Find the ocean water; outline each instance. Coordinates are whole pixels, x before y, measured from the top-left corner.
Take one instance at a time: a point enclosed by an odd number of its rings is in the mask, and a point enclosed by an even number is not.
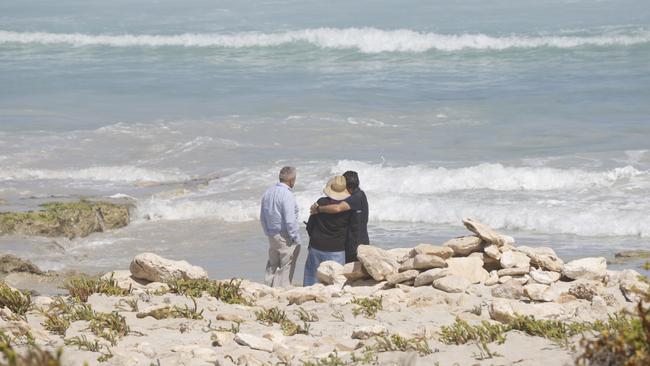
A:
[[[58,1],[7,0],[0,3],[0,199],[0,210],[27,210],[47,200],[86,197],[131,197],[136,200],[133,224],[124,229],[76,240],[0,236],[0,249],[29,258],[47,269],[105,270],[127,266],[132,255],[146,250],[204,265],[213,278],[237,276],[261,280],[268,245],[257,220],[261,192],[275,181],[281,165],[298,167],[297,198],[304,218],[329,176],[351,169],[358,171],[370,203],[370,234],[373,242],[384,247],[412,246],[421,242],[439,243],[465,233],[460,219],[471,216],[515,237],[520,244],[551,246],[568,259],[588,255],[609,255],[623,249],[650,248],[650,4],[646,0],[448,1],[180,1],[176,0]]]

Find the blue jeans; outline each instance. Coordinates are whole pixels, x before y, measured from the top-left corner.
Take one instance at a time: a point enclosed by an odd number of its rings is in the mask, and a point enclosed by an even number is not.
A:
[[[305,265],[303,286],[310,286],[318,282],[316,276],[317,269],[322,262],[327,261],[334,261],[343,265],[345,264],[345,251],[331,252],[322,251],[309,247],[307,259]]]

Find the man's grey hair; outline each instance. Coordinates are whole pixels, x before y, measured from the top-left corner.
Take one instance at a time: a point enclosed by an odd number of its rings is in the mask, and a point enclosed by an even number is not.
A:
[[[280,182],[288,182],[296,177],[296,168],[291,166],[285,166],[280,170],[279,177]]]

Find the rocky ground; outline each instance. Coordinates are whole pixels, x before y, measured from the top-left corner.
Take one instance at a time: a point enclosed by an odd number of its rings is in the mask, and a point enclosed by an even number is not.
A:
[[[566,263],[549,248],[517,246],[513,239],[499,233],[469,218],[463,222],[473,235],[452,239],[441,245],[422,244],[415,247],[386,250],[372,246],[360,246],[358,262],[342,265],[325,261],[318,270],[319,285],[280,290],[244,280],[210,281],[203,269],[183,261],[170,261],[148,252],[134,257],[129,270],[116,271],[97,278],[65,280],[68,295],[61,297],[31,296],[0,287],[0,326],[6,342],[21,355],[33,349],[62,350],[61,365],[276,365],[573,365],[583,352],[579,340],[593,338],[614,314],[635,313],[638,300],[647,295],[650,287],[635,270],[608,271],[605,258],[584,258]],[[44,275],[27,266],[33,277]],[[14,267],[26,266],[12,261]]]

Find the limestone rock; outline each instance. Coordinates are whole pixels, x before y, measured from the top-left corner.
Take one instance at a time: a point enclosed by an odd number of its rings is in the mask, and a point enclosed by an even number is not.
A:
[[[25,272],[35,274],[43,274],[43,271],[31,262],[29,260],[25,260],[11,254],[0,255],[0,273]]]
[[[633,302],[637,302],[641,299],[641,295],[650,292],[650,286],[647,282],[641,281],[641,275],[635,270],[628,269],[620,272],[619,277],[620,289],[624,296],[627,301]]]
[[[544,292],[550,287],[548,285],[538,284],[529,284],[523,287],[524,293],[527,297],[534,301],[545,301],[543,296]]]
[[[512,267],[514,268],[509,268],[498,270],[497,272],[499,276],[515,276],[528,274],[530,269],[529,267]]]
[[[437,256],[446,259],[450,257],[454,254],[454,250],[452,248],[443,246],[438,246],[430,244],[420,244],[412,249],[410,253],[410,257],[414,257],[419,254],[428,254]]]
[[[496,270],[489,272],[489,278],[484,282],[485,286],[492,286],[497,284],[498,282],[499,284],[499,277]]]
[[[431,285],[436,279],[441,278],[449,274],[448,269],[439,268],[435,268],[420,273],[415,279],[414,286],[420,286]]]
[[[474,219],[470,218],[463,219],[463,223],[467,229],[471,231],[487,243],[492,244],[499,246],[506,244],[511,244],[515,242],[513,238],[499,233],[494,230],[488,226]]]
[[[385,280],[386,276],[398,272],[400,265],[398,261],[394,259],[394,256],[382,249],[371,245],[364,245],[359,246],[357,255],[360,261],[371,276],[371,277],[377,281]]]
[[[388,334],[388,331],[386,327],[382,325],[373,325],[371,326],[363,326],[354,328],[352,334],[352,338],[355,339],[365,340],[375,336],[380,336]]]
[[[579,279],[602,280],[606,274],[607,266],[606,258],[602,257],[590,257],[575,260],[565,264],[563,272],[563,275],[571,279]]]
[[[408,259],[402,263],[399,269],[400,272],[404,271],[411,270],[415,269],[414,264],[414,258],[410,258]]]
[[[266,339],[262,338],[249,334],[241,333],[235,334],[234,340],[237,344],[248,347],[252,349],[267,352],[273,352],[273,342]]]
[[[484,253],[488,256],[496,260],[500,260],[501,254],[502,254],[498,247],[495,245],[489,245],[484,248]]]
[[[532,279],[537,283],[549,285],[559,280],[561,276],[560,273],[552,271],[546,271],[533,268],[529,273]]]
[[[207,273],[202,267],[194,266],[184,260],[176,261],[163,258],[153,253],[142,253],[135,256],[130,265],[130,270],[133,277],[139,279],[155,282],[165,282],[170,279],[176,278],[181,279],[200,279],[209,277]]]
[[[443,247],[447,247],[453,250],[454,256],[466,256],[474,252],[482,251],[483,246],[481,238],[474,236],[465,236],[463,237],[456,238],[448,241],[443,244]]]
[[[343,274],[350,282],[362,279],[366,279],[370,278],[370,276],[361,262],[358,261],[354,262],[346,263],[343,267]]]
[[[385,251],[389,254],[399,263],[401,264],[402,263],[406,260],[411,257],[410,253],[412,250],[412,248],[392,248]]]
[[[460,293],[465,291],[472,283],[464,277],[456,275],[450,275],[438,279],[433,282],[433,287],[442,291],[450,293]]]
[[[563,270],[564,264],[563,260],[559,258],[553,249],[548,247],[534,247],[521,246],[514,249],[525,254],[530,257],[532,266],[543,270],[558,272],[561,273]]]
[[[505,298],[514,299],[520,299],[524,296],[524,291],[523,286],[516,281],[511,280],[503,284],[498,285],[492,288],[491,293],[493,297]]]
[[[444,259],[434,255],[424,254],[417,254],[413,259],[413,265],[415,269],[425,270],[435,268],[443,268],[447,266],[447,264]]]
[[[483,267],[483,262],[481,258],[473,257],[459,257],[455,258],[450,258],[446,260],[449,273],[463,277],[470,281],[470,283],[481,283],[489,278],[489,274]]]
[[[520,252],[512,251],[503,252],[500,258],[500,263],[503,269],[511,268],[528,268],[530,265],[530,258],[525,254]]]
[[[491,319],[502,322],[506,322],[513,317],[517,315],[528,316],[532,316],[538,319],[559,319],[566,318],[568,315],[562,305],[554,303],[543,303],[527,304],[517,300],[502,298],[494,298],[490,307],[490,315]]]
[[[387,280],[389,284],[394,285],[401,283],[402,283],[413,280],[420,274],[420,272],[416,270],[408,270],[406,271],[392,274],[387,277]]]
[[[583,299],[588,301],[592,301],[595,296],[598,296],[604,292],[604,288],[603,284],[599,281],[579,280],[572,283],[569,289],[568,293],[574,296],[578,299]]]
[[[337,262],[333,261],[325,261],[318,266],[316,276],[317,280],[324,284],[328,285],[332,285],[343,286],[348,279],[343,275],[344,270],[343,265]]]
[[[282,295],[287,299],[289,304],[293,304],[300,305],[306,302],[312,301],[320,303],[326,303],[328,297],[326,293],[323,292],[323,284],[316,284],[316,285],[305,287],[298,287],[287,290]]]

